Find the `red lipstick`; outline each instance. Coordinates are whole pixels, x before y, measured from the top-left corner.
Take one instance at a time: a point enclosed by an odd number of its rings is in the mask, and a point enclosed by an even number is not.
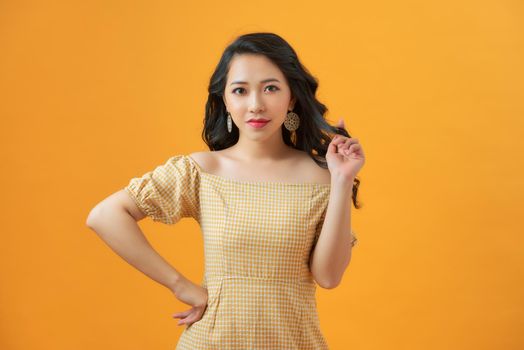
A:
[[[250,119],[247,123],[251,126],[255,128],[261,128],[268,124],[270,121],[271,120],[263,119],[256,119],[252,118],[254,119]]]

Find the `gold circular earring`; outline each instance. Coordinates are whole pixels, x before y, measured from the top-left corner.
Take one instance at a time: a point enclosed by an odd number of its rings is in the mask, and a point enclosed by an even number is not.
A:
[[[299,127],[300,121],[299,115],[291,111],[289,112],[288,112],[286,117],[284,123],[285,128],[290,131],[291,135],[290,134],[291,142],[296,145],[297,143],[297,136],[295,130]]]
[[[291,111],[289,113],[288,111],[286,118],[284,122],[284,126],[285,126],[287,130],[291,131],[291,132],[296,130],[299,126],[300,122],[300,118],[299,118],[298,114],[295,113]]]
[[[227,113],[227,128],[229,133],[233,132],[232,131],[232,120],[231,115],[228,111]]]

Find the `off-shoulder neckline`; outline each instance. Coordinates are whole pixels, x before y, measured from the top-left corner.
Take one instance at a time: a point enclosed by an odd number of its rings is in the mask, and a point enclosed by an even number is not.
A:
[[[254,181],[240,180],[228,178],[220,175],[209,173],[203,170],[200,166],[192,157],[188,155],[183,155],[188,159],[193,163],[193,164],[200,174],[218,179],[222,181],[239,184],[250,185],[270,185],[293,186],[319,186],[325,188],[330,188],[332,184],[320,183],[307,182],[297,183],[288,182],[268,181]]]

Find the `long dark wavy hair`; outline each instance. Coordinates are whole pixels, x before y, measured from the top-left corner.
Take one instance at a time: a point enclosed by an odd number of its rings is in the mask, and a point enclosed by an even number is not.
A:
[[[315,97],[318,86],[318,80],[301,63],[294,49],[283,38],[276,34],[267,32],[244,34],[235,39],[224,51],[210,79],[208,90],[208,97],[205,109],[204,128],[201,136],[211,151],[225,149],[237,143],[239,136],[239,128],[233,123],[231,134],[227,130],[227,124],[226,107],[223,101],[227,76],[232,58],[238,54],[257,54],[265,56],[278,66],[285,76],[290,87],[292,96],[296,98],[293,111],[299,115],[300,123],[293,142],[290,132],[283,125],[281,129],[284,142],[289,146],[307,152],[317,164],[324,168],[328,168],[325,156],[327,152],[328,146],[335,134],[351,137],[345,128],[329,125],[324,116],[329,109]],[[354,207],[358,209],[362,206],[357,200],[357,196],[360,180],[355,178],[353,187],[352,200]]]

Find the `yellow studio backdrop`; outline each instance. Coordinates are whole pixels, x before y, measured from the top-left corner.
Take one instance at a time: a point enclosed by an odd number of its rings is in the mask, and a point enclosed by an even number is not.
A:
[[[341,285],[333,290],[316,289],[320,323],[331,349],[524,349],[523,269],[523,119],[524,5],[517,1],[341,1],[227,2],[125,1],[6,1],[0,2],[0,80],[2,221],[0,315],[0,348],[8,350],[45,349],[173,349],[183,329],[171,314],[189,309],[164,288],[122,260],[85,224],[89,211],[104,198],[124,187],[132,177],[142,175],[173,155],[207,149],[201,138],[208,81],[225,46],[240,34],[257,31],[275,32],[290,42],[307,68],[319,79],[318,98],[330,108],[326,118],[334,124],[341,117],[351,135],[360,139],[368,160],[359,175],[361,210],[352,209],[352,225],[359,238]],[[189,218],[169,227],[146,219],[139,223],[153,247],[184,275],[196,283],[201,281],[204,265],[203,242],[198,224]]]

